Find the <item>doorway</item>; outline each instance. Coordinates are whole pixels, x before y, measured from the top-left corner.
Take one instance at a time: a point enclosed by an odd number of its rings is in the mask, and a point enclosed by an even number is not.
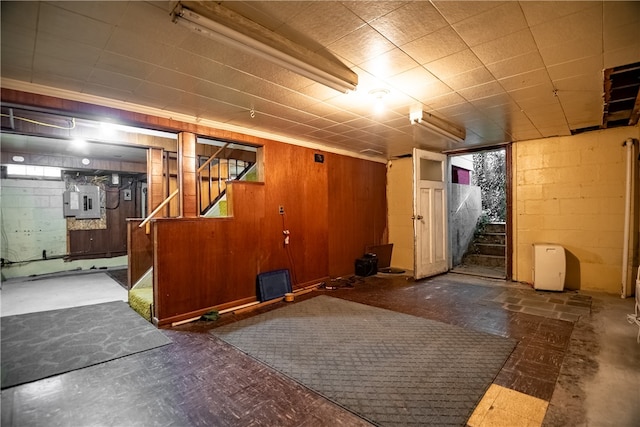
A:
[[[451,258],[451,270],[454,272],[479,276],[504,279],[511,276],[509,261],[510,255],[509,223],[510,200],[509,159],[510,146],[449,156],[450,157],[449,213]]]

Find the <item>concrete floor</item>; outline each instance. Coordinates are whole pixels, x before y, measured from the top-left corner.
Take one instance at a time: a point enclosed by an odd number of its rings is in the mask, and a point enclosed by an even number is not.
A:
[[[128,302],[128,292],[104,272],[98,270],[90,272],[46,275],[34,278],[20,278],[10,279],[2,283],[2,290],[0,294],[0,315],[4,317],[14,315],[75,307],[119,300]]]
[[[550,426],[583,425],[588,426],[640,426],[640,344],[635,343],[638,327],[627,322],[626,315],[634,312],[634,302],[632,298],[622,299],[618,296],[599,293],[581,292],[592,297],[592,312],[590,316],[584,316],[576,323],[571,339],[569,349],[564,361],[543,425]]]
[[[543,426],[640,426],[640,344],[636,344],[637,326],[629,324],[626,319],[627,314],[634,312],[634,300],[630,298],[624,300],[616,296],[599,293],[579,292],[580,295],[590,296],[592,301],[590,313],[579,317],[575,323],[555,387],[544,417]],[[126,300],[126,291],[112,279],[102,272],[85,276],[73,276],[55,277],[37,280],[7,281],[2,284],[2,316],[67,307],[121,299]],[[471,277],[452,274],[440,276],[440,281],[454,281],[461,284],[489,286],[496,286],[507,289],[515,294],[527,291],[522,289],[523,285]],[[399,288],[396,292],[408,292]],[[88,292],[77,292],[78,288]],[[34,293],[40,296],[34,298]]]

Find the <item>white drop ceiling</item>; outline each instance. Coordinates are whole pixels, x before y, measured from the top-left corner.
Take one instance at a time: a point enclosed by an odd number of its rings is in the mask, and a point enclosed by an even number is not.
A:
[[[387,158],[409,153],[414,146],[434,150],[461,149],[568,134],[573,130],[599,126],[603,123],[603,70],[640,61],[640,2],[490,1],[353,1],[229,1],[221,5],[321,55],[336,58],[359,76],[358,91],[344,95],[264,60],[219,43],[171,22],[170,13],[176,2],[109,1],[101,2],[1,2],[1,86],[47,94],[64,94],[71,98],[142,109],[169,117],[177,116],[261,135],[355,153],[365,151]],[[462,144],[449,143],[409,124],[409,112],[417,107],[466,129],[466,139]],[[379,102],[368,92],[382,88],[390,93]],[[183,2],[198,9],[200,2]]]

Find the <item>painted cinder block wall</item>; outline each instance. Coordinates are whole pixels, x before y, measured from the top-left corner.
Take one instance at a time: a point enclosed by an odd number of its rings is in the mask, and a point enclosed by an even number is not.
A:
[[[573,136],[549,138],[514,143],[512,162],[514,186],[513,195],[513,223],[514,249],[513,280],[532,283],[533,275],[532,244],[538,242],[561,244],[566,250],[567,264],[566,288],[620,293],[621,282],[624,218],[624,205],[626,152],[622,145],[626,138],[639,138],[639,127],[635,126],[596,131]]]
[[[2,191],[1,199],[2,231],[2,257],[13,262],[41,259],[44,250],[49,258],[62,255],[67,253],[66,222],[63,213],[63,204],[62,195],[65,189],[65,183],[61,180],[56,180],[2,179],[0,184]]]

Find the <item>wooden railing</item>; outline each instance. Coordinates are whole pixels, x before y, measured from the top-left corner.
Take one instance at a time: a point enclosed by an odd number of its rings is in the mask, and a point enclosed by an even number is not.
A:
[[[177,189],[170,195],[153,210],[142,222],[138,227],[141,228],[146,226],[146,234],[150,233],[149,221],[163,209],[175,196],[179,194],[179,189]]]

